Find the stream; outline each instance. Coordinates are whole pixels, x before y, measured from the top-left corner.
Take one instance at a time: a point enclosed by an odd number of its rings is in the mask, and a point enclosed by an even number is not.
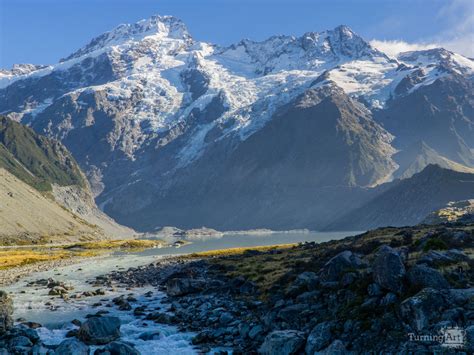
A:
[[[132,343],[143,354],[196,354],[191,340],[195,334],[179,332],[175,327],[144,320],[135,316],[132,311],[120,311],[115,307],[106,306],[113,298],[121,295],[135,297],[134,306],[145,305],[151,310],[167,311],[169,305],[161,301],[166,295],[151,286],[131,289],[121,288],[111,289],[104,287],[105,295],[65,300],[59,297],[47,295],[49,290],[46,286],[27,286],[27,284],[35,280],[52,278],[74,287],[73,293],[98,289],[86,281],[115,270],[122,270],[152,263],[165,256],[180,255],[204,251],[238,247],[260,246],[310,241],[323,242],[358,234],[361,232],[287,232],[283,233],[261,234],[248,235],[244,234],[227,235],[200,239],[179,248],[171,247],[149,249],[138,252],[115,252],[101,258],[86,259],[74,264],[46,271],[32,274],[3,289],[11,294],[14,301],[14,319],[22,318],[42,325],[37,331],[45,344],[59,344],[65,337],[67,332],[79,328],[71,323],[74,318],[84,322],[87,315],[102,311],[121,319],[122,340]],[[145,332],[155,332],[160,335],[151,340],[142,340],[138,337]],[[147,293],[152,290],[151,298]]]

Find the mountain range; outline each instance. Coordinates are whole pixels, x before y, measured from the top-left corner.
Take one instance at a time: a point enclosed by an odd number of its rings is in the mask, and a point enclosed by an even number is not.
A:
[[[88,44],[53,65],[16,65],[10,70],[0,70],[0,113],[64,144],[85,173],[99,207],[119,222],[147,232],[166,225],[188,228],[206,226],[218,229],[272,228],[363,229],[388,223],[396,225],[418,223],[432,211],[444,207],[449,201],[474,198],[474,188],[470,182],[474,173],[474,61],[441,48],[403,53],[394,58],[375,48],[345,25],[321,32],[309,32],[299,37],[279,35],[260,42],[246,40],[224,47],[195,40],[180,20],[169,16],[155,16],[134,24],[124,24],[91,40]],[[409,218],[401,212],[390,217],[393,198],[404,199],[396,204],[402,209],[408,204],[416,213]],[[443,188],[439,198],[425,198],[437,193]]]

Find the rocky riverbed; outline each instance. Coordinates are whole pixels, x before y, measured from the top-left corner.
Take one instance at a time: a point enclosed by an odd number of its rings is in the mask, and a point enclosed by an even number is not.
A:
[[[445,225],[381,229],[358,236],[320,244],[306,243],[291,247],[269,247],[256,250],[232,250],[171,258],[146,265],[108,273],[89,279],[90,293],[78,292],[52,280],[39,280],[30,287],[48,289],[49,296],[69,302],[91,299],[96,310],[80,320],[72,320],[68,326],[57,331],[55,342],[48,342],[53,332],[21,319],[12,329],[11,321],[4,321],[6,331],[0,343],[10,352],[72,354],[103,353],[142,354],[180,353],[219,352],[277,354],[335,354],[379,352],[412,353],[474,351],[474,225]],[[463,336],[457,347],[438,335],[458,334]],[[156,348],[152,344],[174,344],[167,348]],[[3,315],[6,320],[9,309],[7,300]],[[419,338],[423,335],[438,337]]]

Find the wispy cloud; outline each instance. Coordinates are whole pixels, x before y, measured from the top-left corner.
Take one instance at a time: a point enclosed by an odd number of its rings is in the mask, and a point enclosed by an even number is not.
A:
[[[371,40],[371,45],[389,55],[394,56],[402,52],[417,50],[421,50],[441,47],[463,55],[469,57],[474,57],[474,0],[452,0],[446,2],[446,4],[440,8],[435,18],[436,21],[443,24],[446,29],[435,35],[418,42],[411,43],[401,40]]]
[[[438,13],[437,18],[438,21],[444,21],[448,24],[449,29],[441,33],[434,39],[447,49],[460,53],[469,57],[474,57],[474,1],[470,0],[452,0],[442,7]]]
[[[430,49],[435,48],[440,46],[439,44],[411,43],[406,42],[401,40],[373,40],[369,42],[372,46],[385,53],[391,56],[395,56],[403,52],[422,50]]]

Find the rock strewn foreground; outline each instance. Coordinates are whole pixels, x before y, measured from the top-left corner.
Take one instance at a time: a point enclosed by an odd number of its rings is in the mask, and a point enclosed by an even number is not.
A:
[[[404,228],[386,228],[338,241],[320,244],[308,243],[288,249],[272,248],[264,251],[250,250],[240,254],[193,258],[172,262],[168,261],[103,277],[102,282],[117,282],[134,286],[150,283],[166,291],[174,316],[168,316],[158,312],[141,315],[157,322],[178,325],[181,329],[198,332],[192,342],[205,351],[215,346],[232,348],[235,353],[290,354],[389,352],[421,352],[441,350],[451,350],[435,342],[411,342],[410,334],[437,334],[444,327],[457,326],[466,329],[465,350],[472,351],[474,346],[474,230],[472,226],[427,226]]]
[[[68,300],[105,294],[102,290],[120,287],[127,290],[152,285],[167,295],[163,300],[157,291],[162,307],[155,307],[145,301],[138,302],[131,294],[110,299],[104,298],[105,307],[115,307],[122,312],[129,312],[142,321],[173,325],[183,331],[191,331],[196,334],[192,341],[198,351],[207,352],[214,348],[231,350],[236,354],[321,354],[398,353],[455,352],[462,349],[443,348],[437,341],[411,341],[410,337],[421,335],[438,335],[443,328],[456,326],[465,330],[464,352],[471,353],[474,349],[474,225],[444,225],[378,229],[358,236],[320,244],[308,243],[291,247],[285,246],[203,253],[164,260],[145,266],[100,276],[90,282],[98,290],[64,297],[66,286],[53,280],[37,280],[33,286],[42,284],[51,290],[50,295]],[[93,346],[99,346],[93,354],[139,354],[138,350],[121,338],[120,318],[108,316],[105,308],[87,316],[85,322],[71,321],[76,327],[59,346],[43,345],[34,328],[40,325],[28,321],[12,327],[11,300],[4,294],[0,299],[0,350],[11,353],[88,354]],[[139,341],[149,341],[161,336],[158,332],[148,332],[137,335]],[[144,296],[151,300],[154,294],[151,290]]]

